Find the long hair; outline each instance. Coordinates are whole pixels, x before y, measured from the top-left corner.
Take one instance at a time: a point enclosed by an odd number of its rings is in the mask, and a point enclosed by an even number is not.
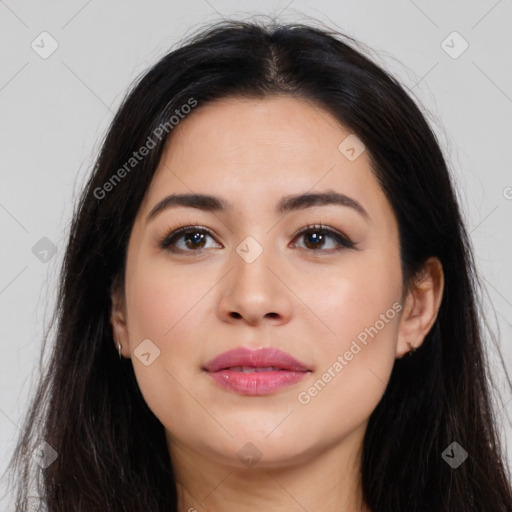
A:
[[[224,21],[207,27],[164,56],[133,85],[111,123],[93,170],[75,208],[61,274],[52,348],[10,464],[17,480],[17,511],[25,511],[31,492],[50,512],[133,511],[176,511],[176,487],[163,426],[148,408],[138,387],[130,359],[118,360],[110,322],[112,286],[123,282],[128,239],[139,207],[155,172],[173,125],[172,117],[186,105],[203,104],[223,97],[264,98],[282,94],[300,98],[328,111],[363,142],[370,157],[372,170],[394,210],[398,223],[404,288],[429,256],[438,257],[444,269],[445,288],[437,320],[421,346],[412,356],[396,360],[385,394],[370,417],[364,441],[361,474],[364,498],[373,512],[512,511],[512,493],[494,416],[489,371],[483,344],[481,308],[477,299],[478,281],[470,245],[446,163],[437,139],[419,107],[398,81],[357,48],[359,42],[329,29],[297,24]],[[441,455],[455,441],[469,456],[455,469]],[[33,462],[35,449],[50,461],[52,447],[59,456],[45,468]],[[150,142],[154,143],[146,156],[133,162],[133,153]]]

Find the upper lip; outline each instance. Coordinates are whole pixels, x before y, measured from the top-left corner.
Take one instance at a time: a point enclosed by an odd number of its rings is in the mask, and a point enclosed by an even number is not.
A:
[[[214,372],[232,367],[244,366],[255,367],[272,367],[279,368],[290,371],[299,371],[304,372],[309,371],[309,368],[288,354],[276,348],[266,347],[256,349],[252,349],[240,347],[222,353],[205,364],[204,369],[209,372]]]

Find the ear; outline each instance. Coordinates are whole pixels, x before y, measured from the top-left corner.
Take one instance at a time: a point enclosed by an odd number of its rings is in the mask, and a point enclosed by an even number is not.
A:
[[[122,347],[122,354],[129,352],[129,342],[127,325],[126,320],[126,308],[125,303],[124,288],[121,282],[120,278],[115,278],[111,288],[111,300],[112,306],[110,318],[110,322],[113,330],[113,336],[116,352],[118,349],[118,343],[120,343]]]
[[[407,353],[419,347],[434,324],[441,304],[444,287],[444,275],[442,266],[438,258],[432,257],[427,259],[422,268],[412,279],[406,299],[403,313],[400,320],[396,352],[397,358],[401,358]]]

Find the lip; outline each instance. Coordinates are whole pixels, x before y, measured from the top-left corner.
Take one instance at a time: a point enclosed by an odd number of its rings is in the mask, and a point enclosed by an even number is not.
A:
[[[224,388],[243,395],[259,396],[273,393],[296,383],[305,377],[311,370],[305,365],[288,354],[276,348],[266,347],[254,350],[246,348],[236,348],[223,353],[208,362],[202,369],[219,385]],[[250,367],[256,370],[246,373],[241,371],[241,367]]]

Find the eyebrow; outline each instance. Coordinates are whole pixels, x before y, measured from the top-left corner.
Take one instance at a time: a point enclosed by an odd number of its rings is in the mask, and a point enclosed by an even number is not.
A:
[[[276,214],[283,215],[291,211],[301,210],[316,206],[336,205],[351,208],[356,211],[368,221],[370,218],[367,212],[358,201],[344,194],[330,190],[322,193],[309,193],[286,196],[281,199],[276,206],[275,210]],[[146,219],[146,223],[155,218],[158,214],[167,209],[177,207],[187,207],[209,212],[228,212],[232,210],[232,205],[224,199],[215,196],[204,194],[172,194],[159,201],[152,209]]]

